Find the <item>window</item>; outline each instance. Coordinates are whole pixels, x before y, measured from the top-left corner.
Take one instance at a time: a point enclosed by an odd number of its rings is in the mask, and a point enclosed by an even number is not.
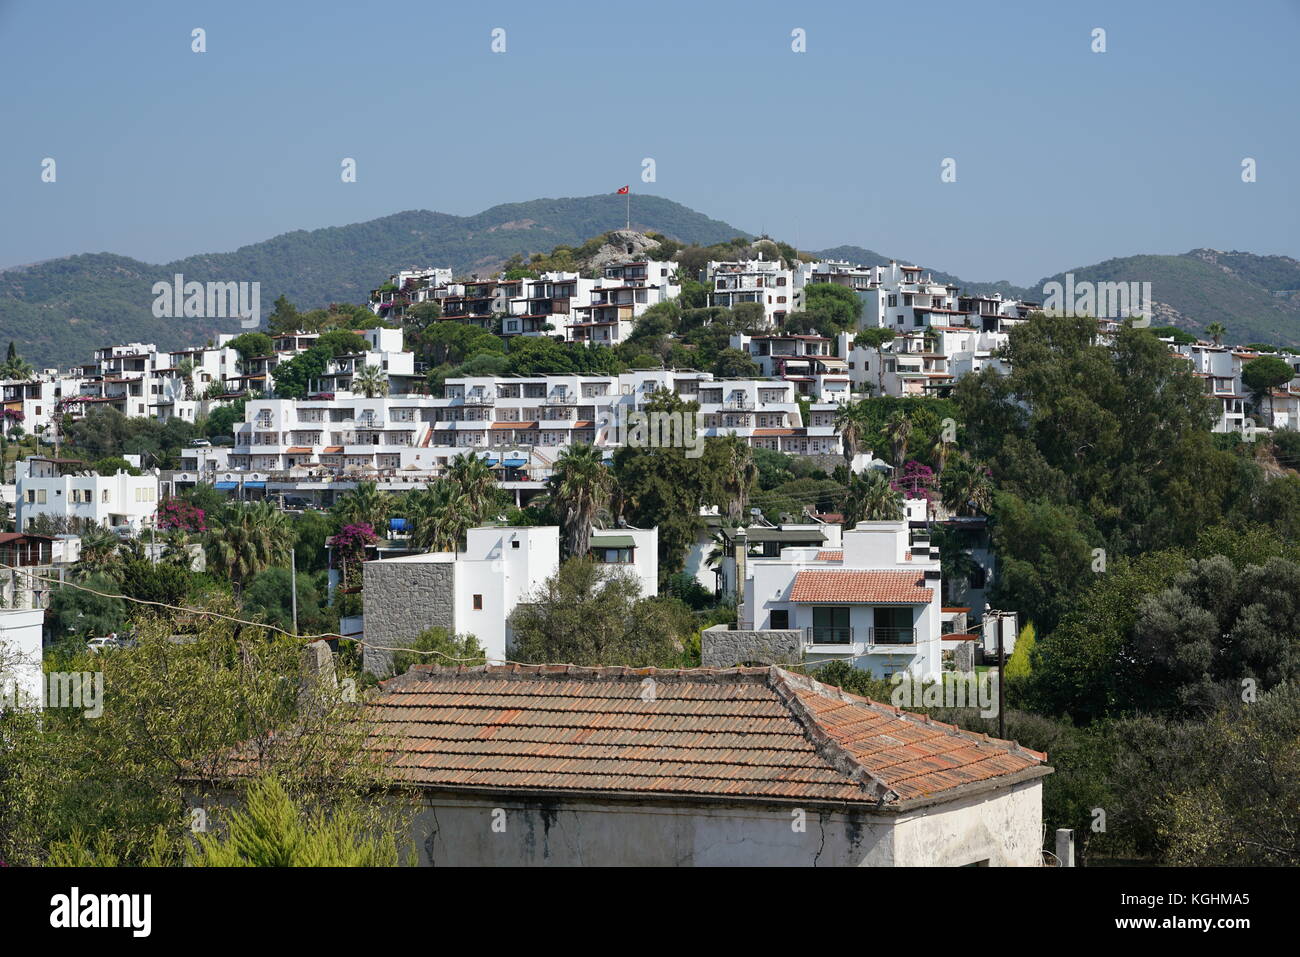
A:
[[[514,549],[518,549],[521,547],[521,543],[517,540],[511,541],[511,547]]]
[[[844,644],[852,642],[852,630],[849,624],[849,607],[814,607],[813,612],[813,643],[830,644]]]
[[[473,610],[482,610],[483,606],[482,594],[475,594],[473,597]]]
[[[774,630],[778,630],[789,629],[789,611],[786,609],[776,609],[771,612],[770,619],[770,627]]]
[[[627,547],[606,548],[596,547],[591,550],[591,554],[594,560],[600,563],[617,564],[632,564],[632,549]]]
[[[103,489],[101,493],[101,503],[110,503],[111,499],[111,489]]]

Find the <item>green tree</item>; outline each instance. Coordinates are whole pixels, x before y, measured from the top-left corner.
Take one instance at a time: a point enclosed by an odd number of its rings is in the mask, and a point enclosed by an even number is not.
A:
[[[389,381],[387,373],[380,366],[366,365],[354,373],[352,380],[352,388],[355,390],[359,389],[366,398],[373,398],[377,396],[387,395],[389,391]]]
[[[580,445],[568,447],[555,462],[547,487],[548,493],[559,518],[565,555],[569,557],[582,557],[588,554],[591,528],[598,516],[608,509],[613,485],[613,476],[603,461],[603,450],[593,445]]]
[[[853,476],[849,486],[844,508],[844,525],[851,528],[864,521],[898,521],[905,517],[905,507],[902,493],[893,488],[887,476],[879,470],[867,470]]]
[[[640,598],[640,585],[630,576],[609,573],[585,556],[567,560],[530,601],[517,607],[510,620],[515,639],[515,656],[522,661],[590,665],[671,666],[679,661],[687,632],[694,626],[688,611],[684,620],[674,604]]]
[[[351,806],[336,807],[330,811],[317,807],[309,811],[296,805],[277,778],[268,776],[252,780],[244,794],[244,806],[231,812],[224,834],[198,833],[195,844],[187,853],[186,864],[197,867],[393,867],[399,863],[397,831],[382,835],[374,834],[374,820]]]
[[[288,564],[294,531],[284,515],[266,501],[242,506],[205,536],[208,566],[232,582],[237,594],[255,577],[269,568]]]
[[[1288,362],[1276,356],[1263,356],[1246,363],[1242,368],[1242,383],[1252,394],[1257,405],[1265,395],[1269,400],[1270,425],[1274,424],[1273,390],[1287,384],[1296,374]]]

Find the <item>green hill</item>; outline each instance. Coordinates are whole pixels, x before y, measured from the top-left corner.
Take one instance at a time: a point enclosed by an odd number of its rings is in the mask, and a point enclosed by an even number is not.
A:
[[[468,217],[425,211],[406,211],[362,223],[284,234],[231,252],[199,255],[159,266],[108,253],[78,255],[0,271],[0,343],[15,340],[25,358],[39,368],[85,362],[96,347],[131,341],[155,342],[164,349],[201,343],[220,331],[239,332],[236,320],[156,319],[152,314],[151,284],[182,272],[187,281],[259,281],[264,315],[282,293],[303,310],[336,302],[363,303],[371,290],[399,267],[450,265],[459,274],[489,275],[515,254],[547,253],[560,245],[576,245],[624,224],[624,197],[608,194],[500,205]],[[1229,341],[1300,344],[1300,262],[1286,257],[1197,249],[1184,254],[1129,257],[1071,269],[1077,281],[1151,281],[1159,324],[1175,324],[1199,333],[1213,320],[1225,323]],[[661,197],[638,195],[632,201],[632,228],[661,233],[685,243],[710,244],[750,234]],[[1021,288],[1006,282],[970,282],[935,269],[935,280],[959,284],[964,291],[1041,300],[1043,284],[1064,274]],[[847,245],[819,251],[815,255],[872,265],[886,264],[891,258],[862,247]]]
[[[457,272],[489,274],[515,253],[547,252],[559,245],[578,245],[595,235],[625,225],[625,199],[614,194],[500,205],[467,218],[429,211],[408,211],[357,224],[288,233],[228,253],[204,254],[157,266],[106,253],[73,256],[0,272],[0,343],[15,340],[25,358],[38,368],[86,362],[95,347],[139,340],[170,348],[201,343],[218,331],[239,332],[236,320],[156,319],[152,314],[152,284],[181,272],[187,281],[259,281],[264,314],[281,293],[304,310],[337,302],[363,303],[371,290],[399,267],[451,265]],[[712,243],[748,234],[662,197],[639,195],[632,200],[632,228],[661,233],[684,242]]]
[[[1145,255],[1120,258],[1067,270],[1024,288],[1005,282],[971,282],[937,270],[930,271],[937,282],[954,282],[966,292],[1001,295],[1042,302],[1044,285],[1051,281],[1064,282],[1065,272],[1072,272],[1075,282],[1151,282],[1157,325],[1176,325],[1202,336],[1207,325],[1217,320],[1227,327],[1227,341],[1234,343],[1262,342],[1300,345],[1300,261],[1282,256],[1261,256],[1250,253],[1196,249],[1180,255]],[[876,265],[888,264],[889,258],[858,246],[841,246],[816,253],[820,256]],[[905,260],[910,265],[929,265]]]

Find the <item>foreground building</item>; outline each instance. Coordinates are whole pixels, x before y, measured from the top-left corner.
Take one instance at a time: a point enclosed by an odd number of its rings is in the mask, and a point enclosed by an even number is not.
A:
[[[942,675],[942,593],[939,555],[924,531],[911,532],[908,520],[864,522],[842,532],[839,548],[824,544],[798,544],[780,549],[776,557],[749,556],[747,535],[738,530],[731,534],[744,591],[736,628],[717,626],[702,633],[702,654],[705,665],[724,666],[757,661],[789,662],[841,660],[884,679],[902,671],[924,680]]]
[[[377,722],[375,741],[402,784],[416,788],[420,801],[411,821],[411,838],[423,865],[732,866],[1038,866],[1041,862],[1042,778],[1051,771],[1043,754],[857,697],[780,668],[670,670],[509,665],[457,670],[420,666],[381,685],[381,693],[365,705],[364,716]]]

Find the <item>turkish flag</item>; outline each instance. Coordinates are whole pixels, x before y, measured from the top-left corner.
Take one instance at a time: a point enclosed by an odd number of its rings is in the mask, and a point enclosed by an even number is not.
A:
[[[630,186],[626,185],[618,189],[617,194],[621,195],[630,193]]]

